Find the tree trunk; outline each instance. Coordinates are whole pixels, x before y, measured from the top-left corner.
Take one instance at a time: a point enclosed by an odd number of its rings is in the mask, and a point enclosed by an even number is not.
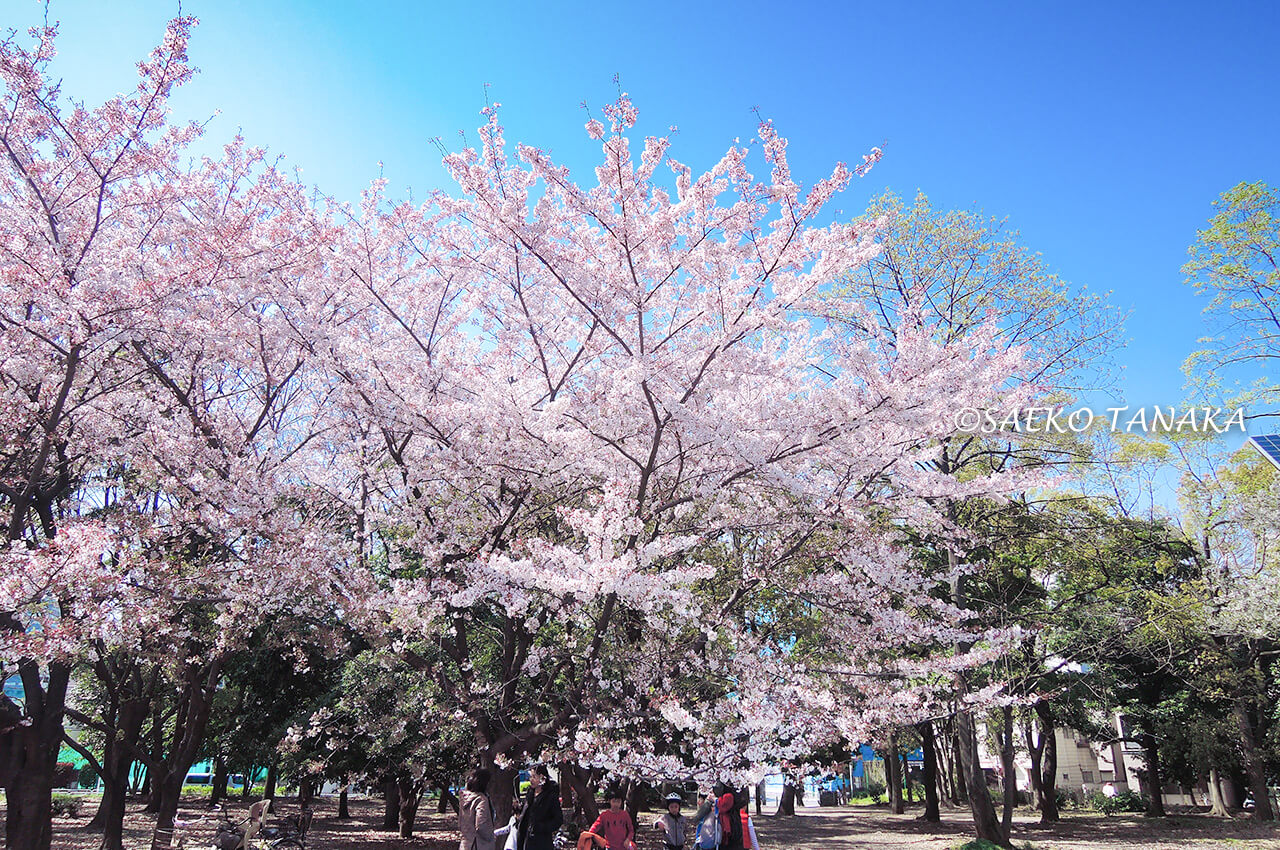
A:
[[[1058,762],[1057,757],[1056,731],[1051,704],[1046,700],[1040,700],[1034,705],[1038,721],[1040,745],[1042,751],[1040,775],[1040,790],[1042,794],[1040,824],[1057,823],[1060,818],[1056,787]]]
[[[50,663],[47,668],[48,682],[42,682],[39,665],[31,659],[21,659],[18,666],[27,700],[21,714],[7,697],[5,715],[16,714],[20,724],[6,731],[2,743],[5,764],[0,766],[6,793],[6,847],[15,850],[49,850],[52,834],[52,794],[58,754],[63,740],[63,715],[71,667],[61,662]]]
[[[151,846],[152,850],[159,850],[170,847],[173,836],[174,821],[180,801],[182,787],[189,765],[179,772],[171,767],[163,778],[157,783],[159,790],[159,810],[157,814],[157,822],[153,833]]]
[[[1029,756],[1030,764],[1029,775],[1036,808],[1043,813],[1045,806],[1045,798],[1043,782],[1041,774],[1044,744],[1043,739],[1037,739],[1030,714],[1023,713],[1022,717],[1023,735]]]
[[[1230,817],[1226,806],[1221,787],[1219,774],[1216,766],[1210,768],[1207,782],[1210,795],[1211,807],[1209,815],[1215,817]]]
[[[123,703],[118,718],[118,733],[120,741],[127,742],[131,746],[124,746],[117,742],[108,742],[104,756],[104,792],[100,810],[103,816],[103,838],[100,850],[123,850],[123,822],[126,812],[128,777],[134,761],[131,747],[140,743],[143,725],[148,713],[148,701],[132,701]]]
[[[1257,820],[1268,821],[1275,820],[1275,814],[1271,804],[1267,781],[1267,767],[1264,757],[1259,751],[1258,724],[1248,696],[1242,696],[1235,699],[1233,710],[1239,732],[1244,772],[1255,802],[1255,806],[1252,817]]]
[[[500,768],[495,765],[491,768],[490,797],[494,807],[494,823],[499,827],[507,824],[514,810],[514,800],[517,793],[516,782],[518,772],[511,768]],[[575,795],[578,789],[575,785]],[[570,773],[570,778],[575,774]]]
[[[154,764],[160,764],[164,758],[164,745],[165,741],[164,726],[165,722],[163,700],[157,699],[154,704],[152,715],[151,742],[151,757]],[[161,799],[161,778],[159,769],[148,767],[145,793],[148,799],[145,812],[149,814],[156,814],[159,810]]]
[[[161,793],[156,825],[152,840],[152,850],[169,847],[173,836],[173,820],[178,808],[183,783],[203,743],[216,687],[220,677],[221,660],[214,660],[202,666],[193,664],[188,668],[186,683],[181,696],[182,702],[175,716],[174,735],[159,783]]]
[[[628,780],[624,800],[624,807],[631,819],[633,828],[637,837],[640,835],[640,825],[639,814],[642,810],[645,785],[638,780]],[[743,810],[749,812],[749,807]]]
[[[910,804],[914,804],[914,790],[910,774],[910,767],[908,753],[901,753],[901,764],[905,798],[906,803]]]
[[[451,807],[455,814],[459,814],[460,804],[458,798],[450,789],[447,783],[442,783],[439,789],[438,814],[446,814]]]
[[[932,721],[925,720],[916,726],[922,740],[923,760],[923,774],[925,806],[924,820],[936,823],[940,821],[940,813],[938,783],[938,764],[936,739]]]
[[[935,736],[935,742],[938,754],[938,767],[940,778],[940,793],[948,799],[951,805],[956,806],[960,805],[952,756],[952,745],[954,738],[950,728],[951,722],[949,720],[938,725]]]
[[[273,760],[267,767],[267,772],[264,783],[264,788],[263,799],[270,799],[274,800],[277,792],[278,776],[278,766],[277,761]],[[252,780],[246,780],[252,786]]]
[[[558,776],[562,778],[559,784],[560,796],[560,805],[562,809],[574,809],[574,795],[571,783],[567,779],[569,773],[572,769],[571,763],[566,762],[560,762],[557,766]]]
[[[890,735],[887,751],[884,756],[884,760],[891,811],[895,814],[902,814],[905,810],[903,799],[903,784],[901,774],[901,764],[898,749],[898,738],[896,732]]]
[[[420,789],[416,787],[414,781],[408,776],[397,777],[399,806],[398,815],[398,822],[399,834],[401,838],[407,839],[413,836],[414,823],[420,799]]]
[[[389,831],[396,830],[398,826],[399,810],[399,786],[395,779],[386,779],[383,784],[385,805],[382,829]]]
[[[1001,739],[1001,760],[1003,776],[1003,807],[1001,829],[1005,836],[1011,836],[1012,817],[1017,801],[1017,783],[1015,759],[1013,705],[1005,705],[1002,709],[1003,725]]]
[[[257,765],[250,763],[242,777],[244,777],[241,790],[241,800],[248,800],[251,796],[254,783],[253,779],[256,775]]]
[[[560,775],[566,780],[565,784],[571,786],[576,821],[589,826],[599,815],[599,809],[594,795],[589,788],[589,772],[577,765],[571,765]]]
[[[1008,836],[1002,832],[979,759],[975,725],[970,710],[963,710],[956,713],[956,722],[959,739],[958,750],[977,837],[989,841],[1002,847],[1011,847]],[[960,695],[967,689],[961,684]]]
[[[344,779],[344,783],[339,796],[337,819],[350,819],[349,806],[348,800],[349,782]]]
[[[114,728],[114,734],[108,737],[105,744],[102,765],[103,794],[98,810],[89,826],[103,831],[101,850],[123,850],[123,827],[131,768],[134,762],[133,748],[139,744],[143,727],[149,713],[149,699],[134,699],[122,701],[116,709],[109,725]]]
[[[791,816],[795,815],[795,800],[796,796],[793,782],[793,778],[789,775],[784,775],[784,785],[779,804],[778,816]]]
[[[957,805],[965,805],[969,804],[968,783],[961,754],[961,746],[960,725],[953,716],[952,721],[952,743],[951,747],[952,761],[952,773],[955,780],[954,801]]]
[[[313,799],[315,790],[314,781],[308,778],[299,778],[297,801],[300,808],[309,807]]]
[[[147,780],[148,769],[144,766],[139,769],[131,773],[129,790],[131,794],[138,795],[142,793]]]
[[[223,756],[219,754],[215,758],[213,782],[210,797],[210,806],[212,807],[227,797],[228,773],[226,762]]]
[[[1150,817],[1166,817],[1163,803],[1162,783],[1159,770],[1158,745],[1155,736],[1150,733],[1143,733],[1141,737],[1146,763],[1146,776],[1148,799],[1148,806],[1145,814]]]

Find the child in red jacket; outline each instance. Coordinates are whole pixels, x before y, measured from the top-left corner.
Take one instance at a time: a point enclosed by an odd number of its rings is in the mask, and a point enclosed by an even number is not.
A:
[[[636,846],[634,842],[635,834],[634,824],[629,813],[623,810],[623,802],[621,790],[610,791],[609,804],[610,808],[600,814],[588,831],[605,839],[608,850],[635,850]]]

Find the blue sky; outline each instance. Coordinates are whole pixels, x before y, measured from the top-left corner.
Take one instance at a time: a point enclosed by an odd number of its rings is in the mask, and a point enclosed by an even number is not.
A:
[[[733,139],[754,134],[756,106],[789,137],[793,169],[808,181],[824,175],[837,159],[856,161],[870,146],[885,144],[886,159],[836,204],[851,216],[885,187],[909,195],[922,188],[939,207],[977,206],[1010,222],[1062,277],[1111,294],[1113,303],[1129,312],[1119,389],[1132,405],[1175,404],[1182,396],[1181,362],[1205,330],[1198,303],[1178,271],[1217,194],[1244,179],[1280,184],[1280,3],[1137,3],[1119,11],[1110,3],[697,4],[333,2],[186,0],[183,10],[201,17],[190,52],[201,73],[173,104],[179,117],[205,117],[219,110],[207,137],[218,143],[239,129],[302,168],[305,180],[351,200],[383,164],[393,191],[448,187],[430,138],[458,147],[459,129],[474,141],[486,90],[502,104],[508,138],[548,148],[586,180],[598,149],[582,132],[584,100],[598,108],[613,98],[615,72],[640,109],[642,132],[681,128],[673,154],[697,168],[713,163]],[[57,68],[67,92],[94,102],[134,84],[133,65],[158,40],[177,3],[53,0],[50,16],[62,22]],[[24,26],[40,19],[39,3],[3,0],[5,25]]]

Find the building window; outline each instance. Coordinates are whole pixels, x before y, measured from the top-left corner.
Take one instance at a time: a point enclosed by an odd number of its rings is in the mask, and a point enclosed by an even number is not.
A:
[[[1084,783],[1093,783],[1093,771],[1089,770],[1082,770],[1082,779]]]
[[[1063,775],[1063,780],[1068,781],[1070,781],[1070,775],[1068,772],[1064,772]]]

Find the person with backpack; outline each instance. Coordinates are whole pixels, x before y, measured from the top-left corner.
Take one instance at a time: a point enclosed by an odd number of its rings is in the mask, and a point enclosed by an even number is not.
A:
[[[667,805],[667,812],[659,816],[653,823],[654,828],[663,832],[664,850],[683,850],[688,830],[688,818],[681,814],[682,799],[680,793],[672,792],[663,799]]]
[[[720,845],[720,850],[745,850],[744,837],[743,796],[722,783],[718,783],[720,792],[716,800],[722,833]]]
[[[714,850],[719,847],[722,835],[718,807],[714,791],[704,791],[700,796],[700,804],[693,817],[695,827],[694,846],[695,850]]]
[[[490,771],[481,767],[470,774],[460,798],[458,817],[461,834],[460,850],[495,850],[495,836],[492,805],[487,796],[487,790],[490,779]]]
[[[535,764],[530,771],[530,788],[517,829],[517,850],[554,850],[554,837],[563,823],[563,814],[560,804],[558,784],[550,778],[548,768],[542,764]]]

